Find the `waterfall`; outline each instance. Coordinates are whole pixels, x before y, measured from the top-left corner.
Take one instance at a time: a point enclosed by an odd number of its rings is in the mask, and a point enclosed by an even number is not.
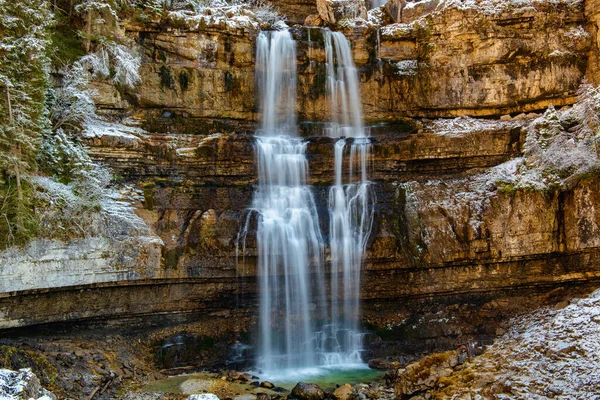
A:
[[[315,298],[324,298],[315,283],[323,282],[322,259],[324,245],[318,222],[318,216],[314,199],[310,189],[307,185],[308,164],[305,154],[306,142],[296,136],[296,57],[295,44],[289,31],[261,32],[257,42],[257,83],[261,97],[262,126],[256,137],[256,155],[258,166],[258,187],[254,195],[252,210],[258,215],[257,236],[259,283],[260,287],[259,346],[259,367],[267,374],[273,374],[284,368],[295,369],[317,365],[316,342],[316,322],[313,314],[316,307]]]
[[[342,363],[361,363],[362,337],[359,329],[360,307],[360,284],[362,265],[368,238],[372,228],[374,207],[373,196],[367,174],[368,163],[370,158],[370,141],[362,120],[358,76],[353,60],[349,43],[342,33],[325,30],[325,45],[328,94],[330,98],[332,114],[329,135],[340,139],[335,143],[335,180],[329,195],[331,274],[331,327],[333,335],[345,337],[342,351],[338,351],[335,362]]]
[[[324,280],[324,242],[320,230],[316,204],[311,189],[307,184],[308,162],[305,154],[307,142],[297,136],[296,107],[296,57],[295,44],[289,31],[261,32],[257,40],[256,79],[261,101],[261,125],[256,135],[256,156],[258,167],[258,182],[249,216],[240,237],[245,240],[252,215],[256,216],[259,288],[260,293],[258,366],[267,377],[290,376],[293,372],[312,367],[344,367],[361,364],[362,336],[359,327],[360,305],[359,301],[361,266],[372,223],[373,208],[371,191],[367,176],[370,142],[363,124],[357,75],[348,43],[343,35],[326,30],[325,34],[327,63],[327,87],[332,104],[332,122],[326,131],[332,137],[340,139],[335,143],[335,181],[329,193],[331,280]],[[331,295],[330,307],[325,306],[328,284]]]

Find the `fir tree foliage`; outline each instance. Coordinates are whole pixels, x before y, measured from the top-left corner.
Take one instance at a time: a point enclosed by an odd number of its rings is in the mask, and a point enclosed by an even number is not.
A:
[[[48,112],[45,104],[46,94],[49,84],[49,71],[50,61],[47,50],[50,42],[49,32],[53,21],[49,4],[42,0],[32,0],[14,1],[0,0],[0,58],[2,65],[0,72],[0,93],[2,97],[0,101],[0,245],[7,244],[21,243],[34,234],[36,230],[30,186],[24,177],[36,169],[35,157],[43,134],[49,132]]]
[[[81,128],[87,120],[95,115],[95,104],[92,98],[94,93],[88,89],[89,79],[89,74],[84,63],[80,61],[76,61],[64,76],[62,85],[58,88],[49,90],[50,115],[53,131],[57,131],[66,127],[73,129]]]
[[[87,55],[81,59],[81,63],[87,65],[92,72],[93,76],[97,78],[110,79],[116,84],[123,86],[121,87],[132,89],[141,82],[141,78],[139,74],[139,69],[141,65],[141,56],[132,48],[125,45],[114,42],[100,44],[98,51]]]

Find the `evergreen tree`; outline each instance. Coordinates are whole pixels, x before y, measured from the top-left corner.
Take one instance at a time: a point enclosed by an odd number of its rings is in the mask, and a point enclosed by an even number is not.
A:
[[[26,192],[24,177],[35,169],[35,158],[43,132],[49,130],[49,124],[45,100],[49,82],[48,74],[50,62],[47,52],[49,42],[49,29],[52,22],[52,14],[46,1],[41,0],[10,1],[0,0],[0,83],[0,153],[0,243],[17,243],[25,239],[34,227],[32,206]]]

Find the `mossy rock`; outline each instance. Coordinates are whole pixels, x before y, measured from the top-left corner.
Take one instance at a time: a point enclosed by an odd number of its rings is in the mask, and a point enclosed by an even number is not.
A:
[[[4,345],[0,345],[0,368],[15,370],[26,368],[30,368],[33,372],[40,380],[43,386],[51,389],[53,391],[58,373],[56,367],[44,356],[34,351],[21,349],[15,347]]]

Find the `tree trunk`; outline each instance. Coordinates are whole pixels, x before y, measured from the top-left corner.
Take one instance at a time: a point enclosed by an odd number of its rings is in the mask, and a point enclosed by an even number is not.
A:
[[[21,183],[21,177],[19,165],[20,160],[21,156],[20,148],[18,144],[15,145],[14,154],[15,159],[14,164],[14,168],[17,190],[17,198],[18,200],[16,217],[17,227],[18,231],[23,225],[23,221],[22,216],[20,210],[23,204],[23,195]],[[14,119],[12,111],[12,105],[9,85],[6,82],[5,84],[7,96],[7,105],[9,117],[9,120],[11,127],[14,127]]]

